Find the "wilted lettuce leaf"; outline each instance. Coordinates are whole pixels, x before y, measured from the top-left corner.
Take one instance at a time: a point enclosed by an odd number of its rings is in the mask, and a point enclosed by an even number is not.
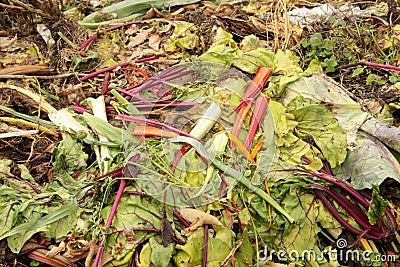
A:
[[[282,97],[283,104],[286,105],[294,98],[298,96],[310,99],[316,102],[321,102],[326,103],[326,105],[332,112],[335,117],[339,122],[342,128],[346,132],[349,149],[351,149],[355,142],[356,138],[356,134],[358,130],[368,117],[368,113],[362,111],[360,105],[354,101],[353,101],[348,92],[341,88],[326,76],[324,75],[315,75],[306,78],[302,78],[295,82],[288,85]]]
[[[1,186],[0,189],[0,197],[3,201],[0,205],[0,224],[4,226],[0,231],[0,240],[7,238],[9,248],[15,253],[18,253],[27,240],[34,234],[39,232],[48,232],[46,234],[49,238],[65,236],[74,227],[78,210],[78,205],[71,197],[77,192],[75,190],[69,194],[65,193],[67,197],[63,199],[58,193],[59,191],[54,192],[50,189],[38,186],[24,165],[19,165],[22,180],[16,179],[9,173],[10,169],[11,161],[7,160],[1,160],[0,164],[3,168],[3,173],[0,177]],[[63,220],[70,216],[70,220]],[[50,181],[51,185],[55,181]],[[62,204],[62,208],[58,207]],[[49,232],[46,231],[53,229]],[[36,187],[34,191],[33,187]]]
[[[75,211],[64,217],[52,223],[47,227],[46,231],[46,235],[50,240],[50,238],[54,238],[59,239],[66,236],[73,228],[74,230],[78,219],[81,212],[81,210],[78,206]]]
[[[156,267],[164,267],[168,266],[169,263],[171,258],[172,258],[172,254],[174,250],[174,245],[172,244],[168,245],[170,246],[164,247],[161,243],[161,238],[151,237],[149,240],[150,245],[151,249],[151,263]]]
[[[275,55],[276,68],[272,70],[276,73],[282,74],[287,77],[294,76],[295,76],[302,73],[303,72],[299,65],[298,66],[299,58],[297,57],[289,50],[281,51],[283,50],[278,50]]]
[[[320,153],[315,147],[296,136],[292,133],[290,133],[285,136],[281,138],[277,139],[277,145],[281,145],[277,149],[279,157],[283,161],[295,166],[300,165],[308,169],[313,170],[319,170],[323,166],[322,162],[320,158]],[[303,164],[303,157],[305,157],[312,162],[309,164]]]
[[[196,266],[201,265],[203,255],[204,237],[204,228],[199,228],[189,237],[185,245],[176,245],[177,254],[173,258],[175,264],[179,267],[185,267]],[[231,230],[223,227],[215,227],[216,234],[214,238],[210,229],[208,244],[207,266],[220,267],[221,263],[226,257],[232,249],[232,238],[233,234]]]
[[[252,74],[256,73],[260,66],[264,66],[272,68],[273,72],[279,75],[276,80],[271,79],[270,82],[279,85],[280,91],[273,95],[279,95],[287,84],[298,79],[301,75],[302,71],[298,64],[298,60],[293,53],[288,50],[285,51],[279,50],[276,54],[270,50],[263,47],[258,47],[257,39],[254,40],[254,37],[250,36],[245,37],[245,40],[252,40],[251,46],[241,44],[241,49],[234,40],[232,35],[221,28],[218,28],[214,41],[208,51],[207,51],[199,57],[200,60],[230,65],[234,66],[245,72]]]
[[[210,62],[219,63],[228,65],[232,65],[235,58],[242,54],[236,42],[231,38],[234,36],[218,27],[216,35],[215,40],[208,50],[208,51],[201,55],[199,59]]]
[[[275,142],[276,146],[276,156],[279,157],[280,161],[275,160],[274,162],[273,169],[282,169],[283,165],[288,164],[292,165],[287,167],[289,168],[295,166],[301,165],[310,170],[319,170],[323,165],[321,160],[319,157],[320,152],[314,147],[293,134],[293,131],[298,124],[298,122],[294,120],[294,116],[286,113],[286,109],[281,103],[274,101],[270,101],[269,110],[271,113],[273,118],[276,137],[277,137]],[[271,173],[269,175],[270,179],[276,181],[286,176],[288,174],[282,173]],[[305,157],[311,161],[311,163],[307,165],[303,165],[302,157]]]
[[[248,73],[252,74],[256,73],[259,67],[262,66],[269,67],[273,69],[275,68],[276,64],[274,60],[274,53],[264,48],[257,48],[244,53],[238,53],[238,57],[234,59],[233,64],[236,67]]]
[[[323,229],[336,234],[335,239],[340,232],[341,226],[336,220],[315,196],[302,189],[307,187],[305,182],[295,177],[293,177],[284,182],[274,183],[270,183],[271,194],[276,199],[282,198],[281,204],[287,210],[291,210],[291,214],[297,221],[293,224],[286,223],[282,225],[277,217],[274,221],[274,225],[270,232],[272,244],[268,248],[279,250],[284,250],[288,252],[295,250],[301,255],[304,251],[314,250],[317,257],[320,256],[322,249],[319,243],[319,234]],[[326,260],[323,260],[320,264],[326,263]]]
[[[197,27],[193,24],[188,22],[182,21],[177,21],[179,22],[172,24],[175,28],[169,40],[169,44],[166,50],[169,51],[174,51],[178,49],[178,48],[182,49],[186,49],[190,50],[195,48],[198,44],[199,40],[199,38],[196,32],[197,31]]]
[[[88,155],[83,151],[83,146],[78,140],[74,138],[69,134],[65,133],[63,140],[59,144],[57,148],[55,148],[54,153],[54,157],[55,159],[53,164],[54,168],[53,172],[55,176],[60,175],[65,175],[72,176],[76,174],[78,170],[82,169],[86,169],[86,160],[88,159]]]
[[[26,222],[20,224],[14,227],[8,232],[0,236],[0,239],[7,237],[8,245],[11,250],[15,253],[18,253],[28,239],[34,234],[42,231],[46,231],[48,225],[57,221],[76,212],[78,208],[76,201],[71,201],[61,208],[56,210],[52,209],[53,210],[43,217],[43,213],[46,213],[45,206],[37,206],[36,209],[37,211],[31,213],[27,219],[26,217]],[[69,226],[69,230],[73,229],[74,225],[64,225],[65,227]]]
[[[356,145],[353,150],[348,152],[347,158],[341,166],[337,167],[334,171],[336,175],[345,179],[351,179],[350,183],[352,187],[358,190],[368,188],[372,188],[372,185],[379,185],[387,178],[392,178],[400,182],[400,167],[399,163],[385,146],[384,146],[375,138],[363,132],[359,132],[357,136]]]
[[[238,249],[235,254],[235,258],[237,259],[237,263],[239,267],[241,267],[254,266],[253,262],[254,252],[255,252],[249,239],[247,226],[243,232],[237,238],[237,240],[241,240],[243,242],[242,243]]]
[[[161,213],[161,207],[158,206],[150,200],[137,195],[123,195],[119,203],[117,211],[113,220],[112,227],[120,230],[136,228],[151,228],[161,230],[161,217],[156,216]],[[116,233],[118,234],[109,235],[107,239],[105,251],[112,251],[113,257],[118,260],[124,257],[132,248],[115,249],[117,244],[120,243],[125,244],[125,235]],[[140,244],[155,234],[154,232],[146,231],[135,231],[135,243],[133,248]],[[100,212],[104,220],[107,221],[109,215],[113,204],[111,203]],[[126,190],[131,190],[133,189],[127,186]]]
[[[311,100],[300,97],[295,97],[288,105],[288,112],[294,115],[296,120],[298,123],[296,127],[296,134],[301,138],[312,137],[317,146],[321,151],[324,157],[330,164],[332,168],[333,168],[339,165],[346,159],[347,151],[347,139],[346,134],[330,111],[326,109],[324,105],[315,103]]]

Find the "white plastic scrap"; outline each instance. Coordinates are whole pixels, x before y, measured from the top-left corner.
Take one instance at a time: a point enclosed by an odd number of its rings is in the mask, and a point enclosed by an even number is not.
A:
[[[37,24],[37,30],[40,35],[46,43],[48,48],[52,48],[55,44],[55,40],[53,38],[50,30],[43,24]]]
[[[323,22],[329,19],[334,16],[341,18],[348,16],[355,18],[359,18],[374,15],[381,16],[386,14],[388,8],[386,3],[379,3],[375,6],[373,6],[363,10],[356,6],[346,4],[338,8],[336,8],[329,4],[324,4],[320,6],[311,9],[305,8],[298,8],[291,10],[288,14],[290,22],[297,25],[301,26],[305,25],[309,25],[316,22]]]

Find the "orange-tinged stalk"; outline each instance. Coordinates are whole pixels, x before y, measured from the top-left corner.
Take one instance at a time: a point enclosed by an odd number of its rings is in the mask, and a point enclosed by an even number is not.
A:
[[[262,148],[263,147],[263,143],[260,141],[258,141],[254,148],[251,151],[249,156],[249,160],[250,162],[254,162],[256,157]]]
[[[244,145],[246,149],[250,149],[256,132],[258,131],[260,125],[264,119],[264,117],[265,117],[270,100],[268,97],[264,96],[260,96],[257,100],[255,104],[255,108],[253,112],[251,120],[248,134],[244,143]]]
[[[135,136],[139,136],[154,137],[158,136],[159,137],[167,138],[171,138],[179,136],[179,134],[178,133],[162,129],[152,126],[148,126],[136,125],[132,133]]]
[[[271,68],[264,67],[260,67],[245,92],[242,100],[239,104],[234,110],[238,113],[235,119],[233,128],[231,133],[236,137],[238,137],[240,130],[247,115],[251,107],[255,97],[260,93],[265,84],[272,72]],[[231,141],[230,145],[234,148],[234,143]]]
[[[226,132],[226,134],[231,141],[232,142],[234,143],[239,151],[240,152],[246,157],[246,159],[252,163],[255,161],[250,158],[250,154],[243,144],[242,143],[237,137],[230,133]]]
[[[245,103],[238,112],[237,116],[235,118],[234,125],[232,129],[232,134],[234,137],[238,137],[239,135],[240,130],[247,115],[249,110],[250,110],[251,104],[247,103]],[[230,146],[233,148],[235,144],[234,143],[232,139],[231,140]]]

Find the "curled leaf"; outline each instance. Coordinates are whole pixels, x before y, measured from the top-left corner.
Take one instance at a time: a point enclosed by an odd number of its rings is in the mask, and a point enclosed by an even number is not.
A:
[[[221,226],[222,226],[222,224],[216,217],[202,211],[190,208],[182,208],[180,212],[183,218],[188,221],[191,222],[191,225],[182,231],[182,235],[188,236],[190,235],[200,227],[206,224]]]

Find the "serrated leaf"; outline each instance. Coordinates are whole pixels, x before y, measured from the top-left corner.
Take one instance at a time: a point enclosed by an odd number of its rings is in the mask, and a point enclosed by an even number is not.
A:
[[[323,61],[322,66],[325,67],[325,72],[327,73],[334,72],[337,65],[338,64],[336,59],[332,57],[333,58],[326,59]]]

